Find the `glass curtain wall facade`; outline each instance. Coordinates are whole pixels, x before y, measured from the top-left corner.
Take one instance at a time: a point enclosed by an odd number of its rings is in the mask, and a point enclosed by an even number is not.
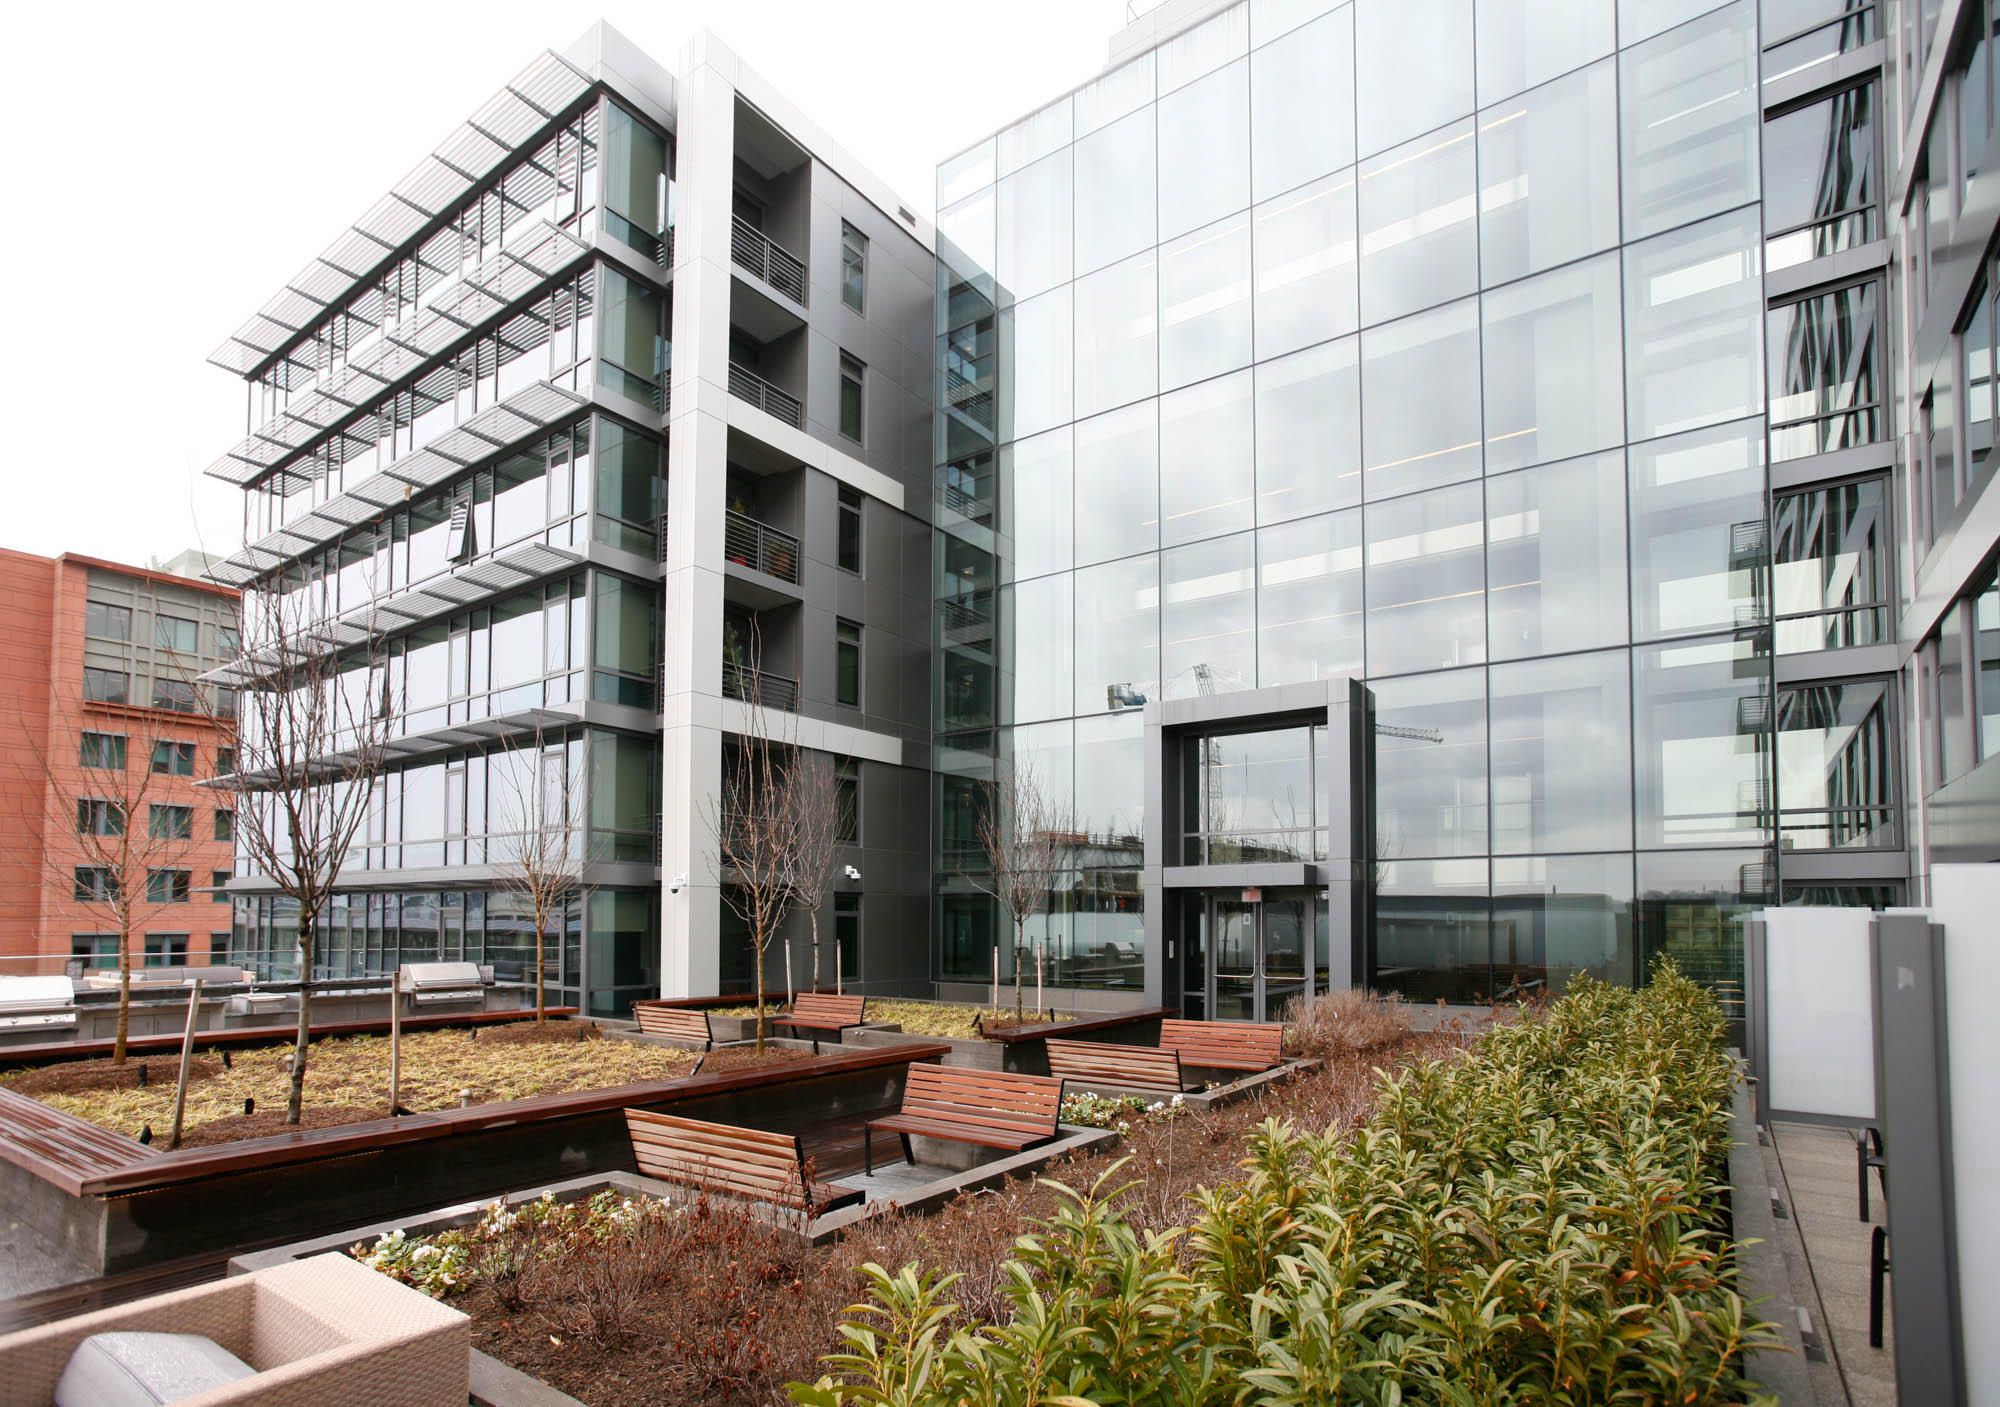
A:
[[[938,686],[939,979],[986,981],[996,940],[972,829],[994,759],[1031,764],[1073,815],[1081,859],[1045,922],[1054,953],[1143,938],[1136,845],[1147,806],[1141,715],[1146,702],[1359,675],[1373,692],[1378,720],[1370,983],[1422,999],[1477,1000],[1584,972],[1632,983],[1661,952],[1717,983],[1741,980],[1740,918],[1776,897],[1779,832],[1821,849],[1872,835],[1894,798],[1894,756],[1826,762],[1870,709],[1857,694],[1787,696],[1793,722],[1774,727],[1773,615],[1798,650],[1889,639],[1880,478],[1780,510],[1791,555],[1774,579],[1770,464],[1886,440],[1878,280],[1781,300],[1765,287],[1767,257],[1806,265],[1880,235],[1873,82],[1767,115],[1760,70],[1812,66],[1849,47],[1812,0],[1764,4],[1755,0],[1546,4],[1524,0],[1254,0],[1218,12],[939,167]]]

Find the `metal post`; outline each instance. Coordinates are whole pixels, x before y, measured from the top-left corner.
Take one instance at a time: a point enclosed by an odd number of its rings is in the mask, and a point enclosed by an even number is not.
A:
[[[392,976],[390,1025],[391,1029],[389,1112],[391,1117],[395,1116],[399,1107],[400,1065],[400,1053],[402,970],[400,965]]]
[[[182,1137],[186,1088],[188,1083],[192,1048],[199,1006],[199,983],[191,977],[188,982],[188,1010],[180,1056],[172,1128],[168,1145],[170,1149],[178,1148]]]

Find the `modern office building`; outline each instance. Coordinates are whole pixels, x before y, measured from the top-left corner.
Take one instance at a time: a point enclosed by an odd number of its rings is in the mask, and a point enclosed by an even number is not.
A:
[[[130,945],[134,961],[154,966],[222,957],[232,925],[226,886],[233,867],[233,812],[227,799],[196,784],[230,768],[229,694],[202,700],[197,677],[238,652],[237,593],[211,583],[70,553],[54,559],[0,548],[0,592],[8,604],[8,629],[0,640],[0,810],[8,818],[0,856],[0,975],[60,975],[72,958],[89,967],[116,963],[120,918],[137,926]],[[129,903],[118,905],[110,892],[120,875],[134,890]]]
[[[322,975],[379,972],[416,957],[473,958],[515,978],[534,962],[532,910],[500,875],[510,836],[560,794],[565,814],[588,831],[582,895],[559,920],[547,973],[554,1000],[612,1013],[637,996],[741,990],[750,978],[749,946],[720,896],[713,831],[729,745],[760,701],[774,741],[828,754],[844,796],[842,880],[820,927],[850,979],[875,990],[927,985],[931,336],[934,266],[930,227],[711,37],[697,37],[670,71],[605,26],[533,61],[238,330],[212,358],[248,383],[247,436],[209,470],[245,490],[245,546],[214,573],[250,593],[302,590],[338,627],[344,673],[379,668],[393,718],[388,764],[321,928],[317,959]],[[238,956],[261,970],[289,962],[298,915],[263,876],[234,883]]]
[[[938,179],[938,978],[985,981],[996,935],[972,828],[993,766],[1031,767],[1073,814],[1077,862],[1047,923],[1048,962],[1067,984],[1223,1016],[1269,1016],[1301,989],[1356,982],[1454,1002],[1557,988],[1578,971],[1634,982],[1659,952],[1719,983],[1741,980],[1740,917],[1763,904],[1915,901],[1929,855],[2000,842],[1975,690],[2000,517],[1978,474],[1992,419],[1986,254],[2000,207],[2000,174],[1980,165],[1993,112],[1985,6],[1848,0],[1171,0],[1116,37],[1105,73],[941,164]]]

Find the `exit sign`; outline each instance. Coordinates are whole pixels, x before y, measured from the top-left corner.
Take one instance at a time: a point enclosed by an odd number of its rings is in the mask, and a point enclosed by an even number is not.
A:
[[[1241,893],[1241,901],[1247,903],[1259,903],[1262,898],[1261,889],[1253,887],[1243,889]]]

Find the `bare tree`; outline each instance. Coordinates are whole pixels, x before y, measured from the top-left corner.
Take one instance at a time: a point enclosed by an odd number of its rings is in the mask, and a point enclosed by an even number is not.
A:
[[[214,783],[237,794],[237,850],[247,869],[266,878],[296,906],[300,989],[296,1037],[287,1106],[287,1123],[299,1122],[310,1040],[312,981],[319,922],[357,834],[369,817],[394,713],[387,673],[372,622],[331,619],[322,579],[272,578],[243,592],[244,656],[215,681],[241,685],[237,698],[237,772]]]
[[[1026,953],[1024,930],[1028,918],[1047,909],[1056,877],[1067,865],[1069,838],[1068,821],[1044,790],[1031,764],[1001,762],[988,789],[988,806],[976,821],[976,834],[989,866],[988,888],[1014,931],[1014,988],[1017,1023],[1023,1019],[1022,972]]]
[[[519,897],[531,909],[535,928],[535,1007],[537,1024],[546,1022],[546,939],[552,919],[561,920],[572,900],[583,897],[587,827],[583,810],[586,800],[587,740],[572,749],[560,735],[550,741],[538,725],[531,742],[513,750],[507,765],[493,768],[493,796],[502,835],[495,835],[493,860],[498,887]]]
[[[134,939],[164,913],[184,914],[193,897],[192,861],[198,853],[191,805],[176,800],[166,781],[173,763],[156,771],[150,749],[154,740],[78,728],[61,732],[53,754],[32,737],[24,753],[28,781],[47,801],[43,860],[46,886],[60,900],[84,914],[94,929],[116,934],[119,993],[112,1059],[116,1065],[127,1059]],[[132,743],[140,744],[139,756],[130,756]]]
[[[818,990],[821,980],[820,945],[818,935],[818,914],[832,888],[836,850],[843,827],[839,782],[829,761],[823,755],[803,754],[794,759],[788,771],[784,808],[791,833],[783,852],[787,868],[786,881],[796,906],[804,909],[809,918],[811,962],[810,979],[812,990]]]

